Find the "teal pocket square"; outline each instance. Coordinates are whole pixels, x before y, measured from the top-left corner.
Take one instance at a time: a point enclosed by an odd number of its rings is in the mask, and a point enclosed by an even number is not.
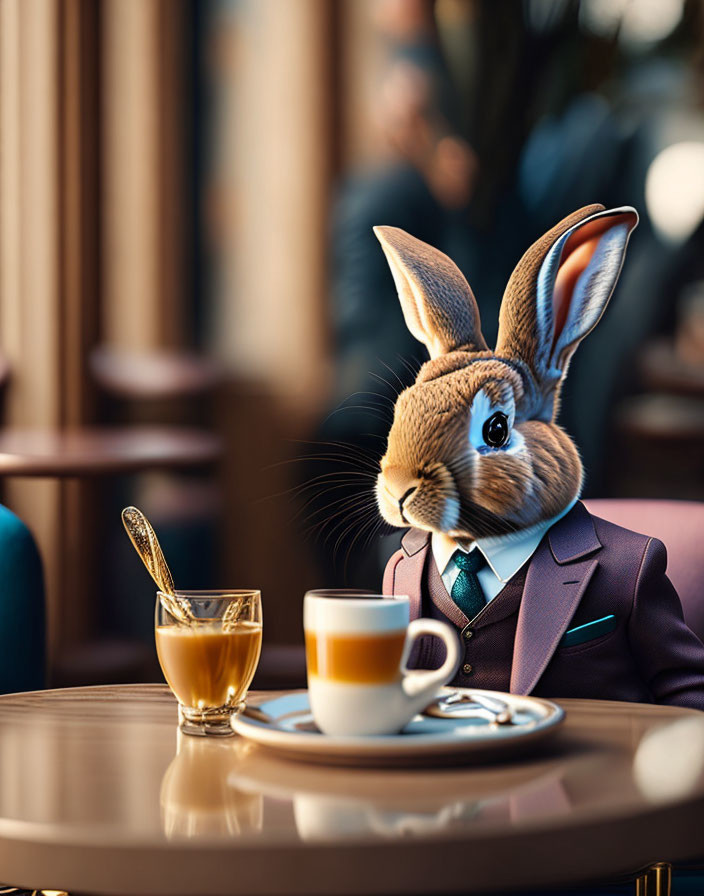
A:
[[[615,615],[611,614],[568,630],[563,637],[559,645],[561,647],[566,647],[578,645],[597,638],[614,630],[617,624]]]

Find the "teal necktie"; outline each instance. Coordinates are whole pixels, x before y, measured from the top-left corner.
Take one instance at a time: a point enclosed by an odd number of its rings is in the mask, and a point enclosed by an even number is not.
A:
[[[458,549],[451,558],[460,570],[451,590],[451,598],[468,619],[472,620],[485,606],[485,598],[476,573],[486,565],[486,560],[480,551],[475,548],[468,554]]]

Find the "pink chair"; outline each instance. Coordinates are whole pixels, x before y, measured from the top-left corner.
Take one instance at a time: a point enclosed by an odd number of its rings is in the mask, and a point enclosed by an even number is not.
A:
[[[584,502],[590,513],[631,530],[656,537],[665,544],[668,554],[667,574],[680,595],[686,623],[704,641],[704,503],[667,500],[629,499],[592,499]]]

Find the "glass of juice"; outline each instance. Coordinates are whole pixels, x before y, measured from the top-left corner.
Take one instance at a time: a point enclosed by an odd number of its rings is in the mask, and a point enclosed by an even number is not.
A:
[[[173,596],[157,593],[155,620],[155,635],[158,658],[167,683],[178,700],[180,730],[187,734],[202,735],[232,735],[231,716],[242,708],[259,660],[262,636],[261,592],[254,590],[179,591]]]

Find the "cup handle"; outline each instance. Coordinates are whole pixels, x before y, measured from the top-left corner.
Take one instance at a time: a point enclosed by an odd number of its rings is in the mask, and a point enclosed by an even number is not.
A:
[[[459,642],[455,633],[449,625],[438,620],[422,618],[409,622],[401,665],[403,675],[402,688],[410,704],[417,711],[425,707],[435,696],[438,689],[449,682],[456,674],[461,661]],[[407,670],[406,664],[414,641],[419,637],[427,634],[438,637],[444,642],[447,654],[444,662],[437,670]]]

